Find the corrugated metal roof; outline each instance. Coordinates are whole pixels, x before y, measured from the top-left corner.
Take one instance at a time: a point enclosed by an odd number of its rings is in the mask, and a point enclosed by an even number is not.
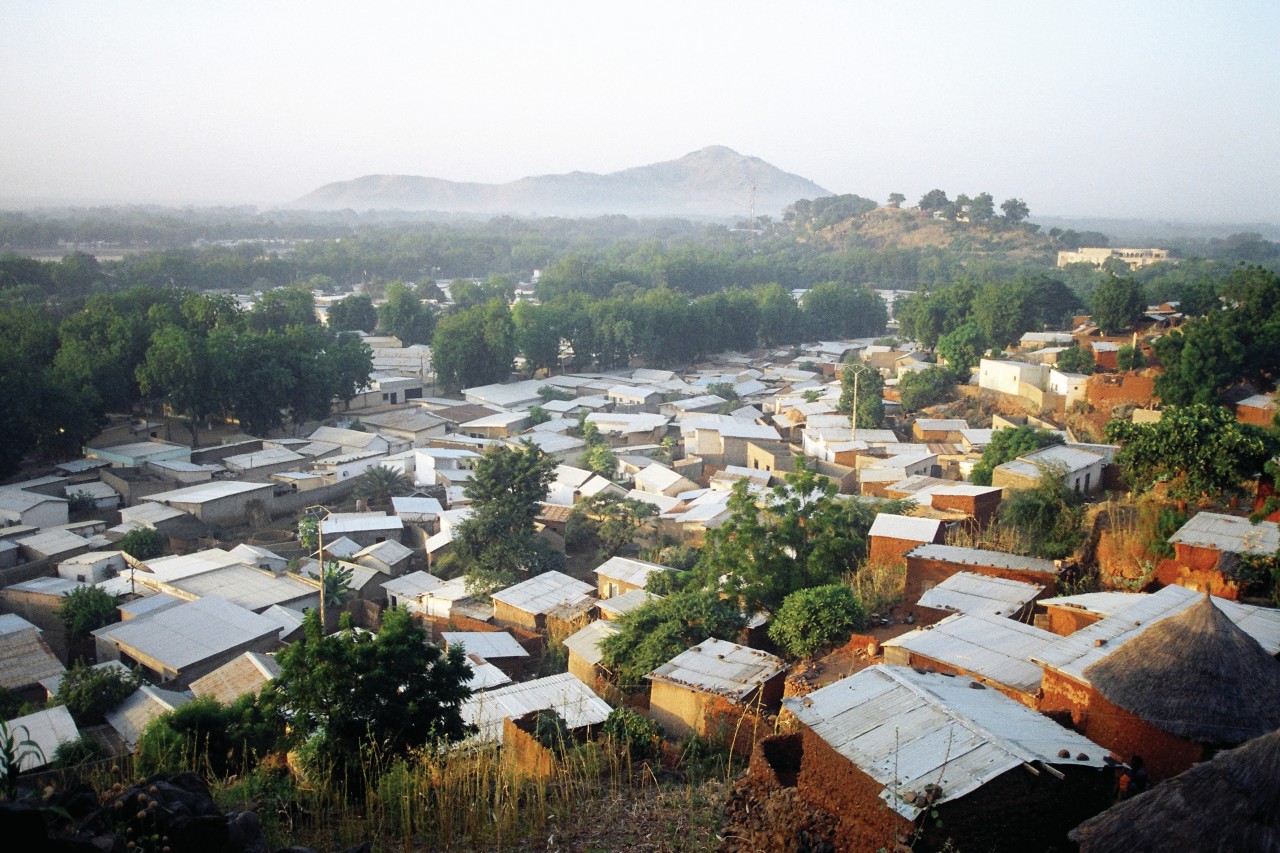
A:
[[[59,576],[57,577],[41,577],[11,585],[5,588],[17,592],[31,593],[60,596],[67,594],[84,584]],[[0,616],[1,621],[5,616]]]
[[[1169,538],[1169,542],[1239,554],[1258,555],[1271,555],[1280,549],[1280,524],[1265,521],[1255,524],[1246,518],[1210,512],[1200,512],[1189,520]]]
[[[558,571],[548,571],[506,589],[493,593],[492,599],[528,613],[541,614],[560,607],[577,607],[588,603],[593,599],[594,587]]]
[[[385,540],[385,541],[371,545],[357,552],[354,557],[357,562],[364,557],[371,557],[388,565],[393,566],[414,554],[413,550],[394,540]]]
[[[154,660],[168,668],[177,671],[220,654],[239,645],[264,637],[278,635],[279,624],[214,595],[170,608],[150,616],[131,620],[110,627],[105,636],[137,657],[141,655]]]
[[[570,730],[603,723],[613,709],[575,677],[566,672],[548,677],[510,685],[472,696],[461,705],[461,714],[465,722],[477,726],[478,732],[474,739],[484,742],[502,742],[503,719],[520,717],[532,711],[554,709],[565,721]]]
[[[1036,662],[1055,669],[1084,684],[1090,684],[1083,672],[1087,667],[1105,657],[1159,621],[1181,612],[1203,598],[1203,594],[1177,585],[1165,587],[1154,594],[1140,596],[1129,606],[1119,611],[1058,640],[1041,651],[1035,658]],[[1214,604],[1241,629],[1252,637],[1272,656],[1280,652],[1280,610],[1245,605],[1215,597]]]
[[[1038,466],[1064,466],[1067,473],[1082,470],[1105,460],[1105,456],[1089,451],[1063,445],[1052,445],[1024,455],[1018,458],[1026,462],[1030,462]]]
[[[935,519],[917,518],[880,512],[875,518],[868,535],[928,543],[936,538],[941,526],[941,521]]]
[[[173,589],[199,598],[217,596],[250,611],[260,611],[277,604],[296,604],[306,607],[309,599],[318,599],[319,592],[317,588],[291,576],[240,564],[222,567],[174,581],[168,585]]]
[[[45,679],[62,674],[66,669],[43,639],[39,628],[16,614],[2,614],[0,618],[0,687],[15,690],[34,685]]]
[[[1022,763],[1070,764],[1101,767],[1109,751],[996,691],[970,689],[970,680],[937,674],[923,675],[907,668],[874,666],[805,696],[783,700],[786,707],[838,752],[885,787],[881,795],[898,813],[913,820],[921,811],[901,798],[906,792],[922,792],[926,784],[941,786],[940,802],[957,799]],[[1066,749],[1072,758],[1057,758],[1060,749]],[[1083,752],[1085,761],[1073,758]]]
[[[1031,659],[1046,647],[1059,639],[1058,635],[1006,618],[975,613],[952,615],[935,624],[886,641],[884,647],[899,647],[1027,693],[1034,693],[1040,685],[1044,670]]]
[[[144,497],[144,501],[155,502],[204,503],[262,490],[269,490],[274,487],[269,483],[259,483],[218,480],[176,490],[152,494]]]
[[[962,419],[932,418],[918,418],[915,425],[922,431],[957,431],[970,428],[966,420]]]
[[[398,530],[403,529],[403,522],[399,517],[378,512],[367,512],[363,513],[333,513],[321,521],[321,531],[324,536],[339,536],[347,533]]]
[[[401,598],[416,599],[424,594],[440,588],[444,582],[434,576],[422,571],[417,571],[386,581],[383,585],[383,589],[388,593]]]
[[[24,752],[18,767],[19,771],[29,771],[51,763],[60,745],[77,739],[80,734],[67,707],[61,705],[5,721],[6,729],[19,740],[29,740],[35,742],[39,752]]]
[[[618,556],[613,556],[592,571],[599,576],[643,588],[652,574],[673,571],[668,567],[645,561]]]
[[[927,543],[910,550],[906,556],[943,561],[963,565],[984,566],[1025,571],[1040,572],[1051,575],[1056,575],[1058,570],[1053,561],[995,551]]]
[[[529,652],[508,632],[442,632],[441,637],[446,646],[462,645],[468,653],[479,655],[487,660],[494,660],[508,658],[529,657]]]
[[[619,629],[616,624],[603,620],[598,620],[590,623],[563,641],[566,648],[589,664],[596,665],[600,663],[602,655],[599,645],[604,638],[618,633]]]
[[[1106,591],[1042,599],[1037,603],[1047,607],[1054,606],[1081,610],[1108,616],[1127,608],[1141,598],[1144,594],[1110,591]]]
[[[162,714],[175,709],[191,701],[194,697],[189,692],[178,692],[166,690],[149,685],[143,685],[115,709],[105,714],[106,721],[117,733],[130,750],[134,749],[142,732],[151,721]]]
[[[922,606],[965,613],[978,613],[1003,617],[1012,616],[1045,589],[1039,585],[967,572],[958,572],[924,593],[918,603]]]
[[[620,595],[600,601],[597,606],[604,613],[608,613],[613,619],[635,609],[654,599],[661,598],[643,589],[629,591]]]
[[[474,692],[487,690],[511,683],[512,679],[503,671],[477,654],[470,653],[466,655],[472,671],[472,677],[467,682],[467,686]]]
[[[735,701],[740,701],[761,685],[785,669],[785,664],[777,657],[769,653],[714,638],[709,639],[681,653],[646,676],[650,680],[663,681],[698,691],[716,694]]]
[[[225,705],[230,705],[242,696],[250,693],[257,695],[263,686],[279,675],[280,667],[274,657],[253,652],[247,652],[191,683],[191,692],[197,697],[210,696]]]

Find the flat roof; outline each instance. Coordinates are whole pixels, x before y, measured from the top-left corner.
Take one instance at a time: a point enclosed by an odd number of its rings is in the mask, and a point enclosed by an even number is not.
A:
[[[925,543],[907,552],[906,556],[940,561],[963,565],[984,566],[1014,570],[1039,572],[1056,576],[1058,568],[1053,561],[1044,559],[1017,555],[1004,552],[939,544]]]
[[[441,637],[447,648],[456,645],[462,645],[468,653],[477,654],[487,660],[494,660],[508,658],[529,657],[529,653],[509,632],[497,631],[493,632],[441,632]]]
[[[112,625],[106,633],[107,638],[119,645],[152,660],[173,671],[177,671],[223,653],[243,643],[278,634],[279,624],[215,595],[169,608],[146,618],[139,618]]]
[[[1169,538],[1168,542],[1238,554],[1259,555],[1271,555],[1280,549],[1280,523],[1265,521],[1254,524],[1249,519],[1212,512],[1199,512],[1189,520]]]
[[[153,502],[204,503],[263,490],[272,490],[273,484],[231,481],[211,481],[186,488],[147,495],[142,500]]]
[[[881,513],[876,515],[868,534],[871,537],[879,536],[883,537],[928,543],[938,536],[942,521],[935,519],[917,518],[887,513]]]

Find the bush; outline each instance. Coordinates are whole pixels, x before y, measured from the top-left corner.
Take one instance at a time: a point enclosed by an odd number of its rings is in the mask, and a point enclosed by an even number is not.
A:
[[[138,673],[112,666],[92,667],[78,661],[64,676],[56,695],[56,701],[67,707],[78,726],[92,726],[102,722],[105,714],[119,705],[143,684],[143,679]]]
[[[920,371],[908,373],[900,379],[899,388],[901,405],[905,411],[914,412],[945,401],[949,398],[955,379],[949,370],[939,367],[931,367]]]
[[[796,591],[787,596],[769,628],[769,636],[793,656],[799,658],[811,657],[826,648],[847,642],[851,635],[865,623],[866,615],[862,604],[850,588],[842,584],[831,584]]]
[[[565,721],[558,712],[553,709],[543,709],[535,713],[533,737],[545,748],[555,753],[561,753],[572,744],[572,736]]]
[[[108,758],[110,754],[102,744],[94,738],[87,735],[83,735],[75,740],[64,742],[57,747],[53,759],[53,766],[60,769],[72,768],[84,764]]]
[[[59,618],[73,637],[88,637],[94,630],[119,621],[115,598],[97,586],[81,586],[64,595],[56,611]]]
[[[140,775],[158,772],[180,772],[206,768],[218,777],[239,770],[256,756],[273,748],[284,730],[277,717],[258,703],[256,697],[249,693],[231,706],[224,706],[210,697],[198,698],[152,720],[138,740],[136,766]]]
[[[613,710],[606,719],[602,728],[604,735],[616,742],[626,746],[632,758],[638,760],[657,757],[661,754],[662,729],[656,722],[627,707],[620,707]]]
[[[118,543],[120,550],[139,560],[145,560],[160,556],[163,552],[165,542],[163,536],[156,530],[149,528],[136,528],[124,536]]]
[[[1043,473],[1038,484],[1033,488],[1014,491],[1011,497],[1001,505],[999,517],[1001,525],[1017,532],[1022,549],[1034,556],[1046,559],[1062,559],[1071,555],[1083,540],[1084,532],[1081,527],[1084,513],[1081,496],[1067,486],[1061,471],[1049,469]]]

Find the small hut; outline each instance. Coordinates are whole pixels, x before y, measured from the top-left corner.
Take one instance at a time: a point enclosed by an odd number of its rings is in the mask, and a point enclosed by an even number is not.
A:
[[[1132,752],[1146,756],[1153,779],[1171,777],[1222,748],[1234,746],[1280,728],[1280,664],[1221,611],[1207,594],[1201,601],[1151,626],[1117,649],[1084,669],[1083,674],[1103,703],[1089,709],[1088,716],[1111,717],[1107,727],[1116,726],[1112,738],[1095,737],[1095,725],[1089,725],[1085,733],[1127,759]],[[1115,716],[1108,705],[1124,713]]]
[[[1081,853],[1142,853],[1146,851],[1199,851],[1203,850],[1266,851],[1280,850],[1280,730],[1253,739],[1237,748],[1218,754],[1213,760],[1196,765],[1184,773],[1086,821],[1070,833],[1071,840],[1079,844]]]

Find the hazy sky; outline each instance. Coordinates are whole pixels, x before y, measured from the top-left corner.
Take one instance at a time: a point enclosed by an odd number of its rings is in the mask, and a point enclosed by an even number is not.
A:
[[[0,4],[0,197],[83,202],[286,203],[325,183],[378,172],[491,182],[572,170],[606,172],[680,156],[709,144],[723,144],[809,178],[833,192],[854,192],[881,200],[894,190],[914,201],[927,189],[1023,197],[1035,214],[1280,222],[1280,1],[1122,2],[763,2],[553,2],[172,2],[4,0]]]

